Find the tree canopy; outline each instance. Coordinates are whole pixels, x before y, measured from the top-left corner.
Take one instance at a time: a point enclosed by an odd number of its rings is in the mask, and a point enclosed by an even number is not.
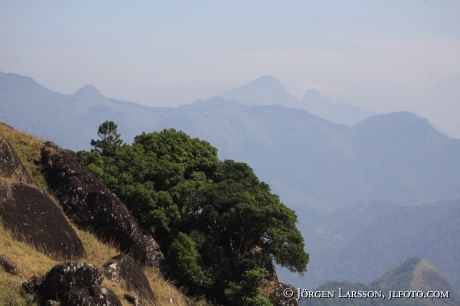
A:
[[[273,261],[295,272],[304,273],[309,259],[308,255],[304,250],[304,240],[296,227],[297,217],[294,211],[282,204],[278,196],[272,194],[268,185],[260,181],[248,165],[230,160],[219,161],[216,149],[207,142],[173,129],[150,133],[143,133],[135,138],[132,145],[122,144],[113,122],[105,122],[99,129],[104,137],[108,133],[114,137],[105,137],[102,142],[90,142],[96,148],[90,152],[80,152],[82,163],[104,182],[128,207],[144,229],[148,229],[159,242],[166,257],[167,268],[178,281],[193,292],[219,302],[243,305],[264,305],[269,301],[259,295],[259,287],[262,279],[270,275],[266,267]]]

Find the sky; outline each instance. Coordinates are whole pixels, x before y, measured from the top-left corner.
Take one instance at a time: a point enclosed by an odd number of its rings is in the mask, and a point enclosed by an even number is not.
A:
[[[460,138],[460,0],[374,0],[274,1],[268,0],[234,1],[120,1],[114,0],[82,1],[40,1],[0,0],[0,71],[28,76],[49,89],[66,94],[72,94],[84,85],[91,84],[107,97],[153,106],[178,106],[214,96],[218,92],[241,86],[263,75],[270,75],[276,78],[298,99],[309,89],[315,89],[334,104],[343,101],[376,112],[410,111],[428,119],[451,137]]]

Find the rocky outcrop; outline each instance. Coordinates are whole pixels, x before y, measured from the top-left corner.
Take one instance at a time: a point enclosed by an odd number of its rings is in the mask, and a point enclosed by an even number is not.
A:
[[[261,295],[268,297],[272,304],[276,306],[299,306],[299,303],[297,299],[297,295],[296,291],[289,286],[283,283],[277,281],[263,280],[261,288]],[[290,295],[292,297],[287,297],[286,295]]]
[[[4,137],[0,137],[0,177],[9,178],[17,182],[32,183],[33,181],[31,177],[27,171],[24,165],[22,164],[15,151],[10,144]]]
[[[22,275],[21,274],[15,263],[10,260],[9,258],[4,255],[0,255],[0,265],[3,269],[5,272],[18,276]]]
[[[121,302],[115,294],[114,292],[107,288],[103,287],[96,287],[90,287],[75,289],[71,290],[64,295],[60,302],[60,306],[97,306],[101,305],[114,306],[122,306]]]
[[[50,270],[40,287],[39,293],[42,301],[53,300],[59,300],[67,293],[71,290],[97,286],[98,287],[102,284],[103,278],[102,270],[91,264],[74,262],[65,262],[57,265]]]
[[[156,298],[150,286],[148,279],[139,267],[129,255],[121,254],[112,258],[108,263],[104,264],[104,274],[106,278],[112,281],[118,282],[129,291],[135,292],[140,298],[151,302],[152,303],[156,303]]]
[[[269,299],[273,305],[278,306],[299,306],[299,303],[297,299],[297,294],[296,290],[285,284],[280,282],[277,275],[276,268],[273,261],[271,261],[266,264],[266,268],[270,276],[262,281],[261,294]]]
[[[32,183],[32,179],[24,166],[19,159],[15,151],[6,139],[0,137],[0,217],[4,227],[10,231],[16,239],[29,243],[46,254],[57,259],[78,259],[84,256],[85,252],[83,245],[81,241],[63,214],[50,197],[43,190],[33,187],[27,184]]]
[[[144,239],[146,244],[146,248],[147,254],[146,263],[147,265],[159,268],[162,263],[164,259],[164,256],[160,249],[160,247],[156,240],[149,234],[144,234]]]
[[[91,173],[78,163],[77,156],[74,152],[62,149],[50,142],[46,142],[45,146],[42,150],[42,162],[46,178],[51,189],[54,190],[67,216],[80,227],[90,229],[107,241],[113,241],[120,247],[121,251],[131,254],[134,259],[142,264],[146,263],[146,246],[143,235],[136,221],[128,209],[117,196],[113,193]]]
[[[16,239],[26,242],[32,245],[49,256],[58,259],[75,260],[83,257],[85,253],[83,244],[59,208],[48,195],[47,193],[42,190],[23,183],[11,183],[6,180],[0,179],[0,216],[3,222],[3,226],[11,232]]]

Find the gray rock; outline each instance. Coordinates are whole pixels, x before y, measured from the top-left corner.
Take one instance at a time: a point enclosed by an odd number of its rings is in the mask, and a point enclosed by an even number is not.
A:
[[[82,242],[61,211],[45,191],[28,185],[23,183],[12,183],[4,181],[2,185],[0,180],[0,216],[3,221],[3,226],[10,231],[16,239],[23,241],[32,245],[38,250],[55,259],[62,260],[75,260],[81,258],[85,255],[85,250]]]
[[[269,298],[270,302],[274,305],[279,306],[299,306],[299,303],[297,299],[297,292],[289,286],[283,283],[276,281],[263,280],[261,288],[261,294]],[[292,290],[292,297],[287,297],[285,296],[286,290]]]
[[[68,292],[62,297],[60,305],[63,306],[98,306],[102,305],[111,306],[122,306],[121,302],[115,294],[114,292],[107,288],[103,287],[95,286],[91,286],[93,287],[88,287],[76,289],[73,289]]]
[[[15,263],[13,262],[7,257],[3,255],[0,255],[0,266],[2,267],[5,272],[15,275],[20,276],[21,274]]]
[[[142,232],[136,221],[128,209],[117,196],[113,193],[91,173],[78,163],[78,158],[75,152],[62,149],[50,142],[46,142],[45,146],[42,150],[42,161],[46,178],[51,189],[54,190],[67,216],[80,227],[90,229],[107,241],[113,241],[120,247],[122,252],[126,252],[132,255],[134,259],[142,264],[146,263],[146,246]]]
[[[4,177],[12,179],[17,182],[32,183],[33,181],[31,177],[22,163],[18,157],[15,151],[10,144],[4,137],[0,137],[0,177]]]
[[[144,234],[144,239],[146,244],[147,256],[147,260],[146,264],[150,266],[156,267],[159,268],[161,264],[164,259],[164,256],[160,249],[160,246],[152,236],[148,234]]]
[[[150,304],[136,296],[129,294],[125,294],[124,297],[125,300],[132,304],[136,306],[148,306],[152,304]]]
[[[151,288],[148,280],[144,273],[130,256],[125,254],[121,254],[114,257],[107,263],[103,265],[105,278],[119,282],[128,290],[134,292],[142,298],[153,303],[156,303],[156,298]]]
[[[43,276],[37,276],[33,275],[27,282],[23,282],[22,285],[23,290],[31,294],[35,294],[39,292],[42,285],[45,279]]]
[[[103,280],[103,275],[102,270],[91,264],[74,262],[64,262],[53,267],[47,275],[40,289],[40,295],[43,300],[59,300],[70,290],[96,286],[100,286]]]

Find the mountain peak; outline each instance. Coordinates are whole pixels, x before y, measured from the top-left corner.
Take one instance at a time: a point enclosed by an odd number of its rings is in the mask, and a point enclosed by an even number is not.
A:
[[[294,96],[286,90],[282,84],[275,78],[266,74],[250,82],[245,85],[219,94],[219,96],[229,100],[237,101],[243,104],[250,105],[266,105],[281,104],[287,106],[294,106],[297,102]]]
[[[326,120],[331,121],[335,123],[353,126],[372,115],[373,113],[357,107],[348,103],[341,102],[339,103],[333,103],[323,97],[319,91],[315,89],[308,89],[305,93],[303,97],[298,101],[301,108],[305,109],[315,115]]]
[[[263,76],[262,76],[253,81],[252,81],[247,85],[252,84],[261,83],[263,84],[280,85],[282,86],[280,82],[274,77],[269,75],[265,75]]]
[[[97,90],[95,86],[91,85],[85,85],[74,93],[74,95],[88,97],[86,96],[90,96],[101,95],[101,93]]]
[[[301,99],[301,101],[306,100],[306,101],[315,100],[323,99],[323,98],[320,92],[314,89],[309,89],[305,92],[304,96]]]
[[[412,257],[392,268],[373,282],[372,282],[371,286],[376,286],[386,290],[418,290],[422,291],[437,290],[443,289],[451,292],[453,298],[458,299],[458,297],[451,285],[444,275],[435,267],[430,263],[418,257]]]

